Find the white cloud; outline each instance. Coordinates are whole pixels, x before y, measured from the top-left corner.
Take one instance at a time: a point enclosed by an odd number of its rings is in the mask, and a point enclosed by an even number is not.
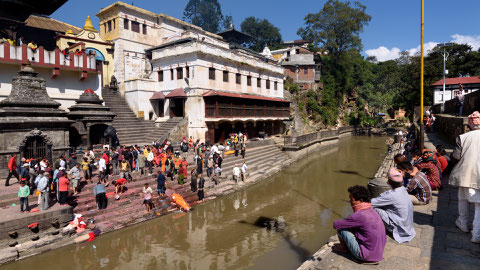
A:
[[[383,46],[378,47],[380,48],[367,50],[365,52],[367,56],[375,56],[377,60],[381,62],[390,60],[398,58],[401,51],[399,48],[395,47],[391,49],[389,49]]]
[[[452,39],[451,43],[452,42],[459,44],[466,44],[470,45],[473,49],[474,50],[478,50],[480,47],[480,35],[476,35],[472,36],[466,35],[466,36],[458,34],[451,35]]]
[[[394,47],[390,49],[381,45],[379,48],[366,50],[365,53],[368,56],[375,56],[377,60],[381,62],[396,59],[398,58],[400,53],[402,50],[397,47]],[[475,36],[455,34],[450,37],[452,38],[451,42],[459,44],[467,44],[472,46],[473,50],[478,50],[480,47],[480,35],[473,35]],[[435,42],[428,42],[424,44],[424,50],[425,56],[439,43]],[[420,46],[406,50],[410,55],[414,55],[420,51]]]

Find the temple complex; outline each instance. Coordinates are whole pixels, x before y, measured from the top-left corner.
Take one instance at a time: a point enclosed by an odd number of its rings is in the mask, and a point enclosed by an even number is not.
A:
[[[97,15],[100,19],[100,34],[103,39],[111,39],[114,43],[114,74],[117,79],[120,92],[125,98],[131,110],[140,118],[160,124],[174,118],[188,118],[188,136],[211,142],[222,141],[230,132],[239,131],[246,133],[249,138],[283,133],[284,128],[283,121],[289,119],[289,102],[283,99],[283,87],[284,69],[275,60],[241,46],[250,37],[232,28],[217,34],[207,32],[198,27],[163,14],[157,14],[121,2],[117,2],[99,11]]]

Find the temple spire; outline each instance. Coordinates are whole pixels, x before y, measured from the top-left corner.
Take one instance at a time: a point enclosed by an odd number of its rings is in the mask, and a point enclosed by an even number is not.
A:
[[[83,30],[94,32],[98,32],[93,26],[92,22],[89,16],[87,16],[85,23],[83,27]]]

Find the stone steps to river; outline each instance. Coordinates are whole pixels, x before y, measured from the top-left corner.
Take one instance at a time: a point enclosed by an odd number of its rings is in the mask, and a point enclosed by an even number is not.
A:
[[[112,126],[116,129],[118,138],[121,145],[139,145],[150,144],[154,141],[165,135],[181,121],[181,119],[170,119],[157,127],[154,121],[148,121],[138,118],[128,105],[125,99],[108,88],[102,88],[102,96],[106,106],[110,107],[112,112],[116,113]]]

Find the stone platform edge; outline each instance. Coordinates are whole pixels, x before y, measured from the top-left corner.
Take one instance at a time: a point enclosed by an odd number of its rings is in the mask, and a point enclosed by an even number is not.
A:
[[[376,173],[375,174],[375,178],[369,182],[368,187],[371,193],[376,194],[381,194],[380,190],[386,188],[386,175],[388,171],[387,167],[390,168],[393,162],[393,157],[403,149],[399,143],[395,143],[392,148],[392,151],[386,155],[384,159],[381,163]],[[335,234],[329,238],[326,244],[325,244],[316,252],[300,266],[296,270],[308,270],[315,269],[315,264],[322,260],[333,251],[331,248],[335,242],[338,242],[338,238]],[[380,185],[380,181],[384,178],[385,185]]]

